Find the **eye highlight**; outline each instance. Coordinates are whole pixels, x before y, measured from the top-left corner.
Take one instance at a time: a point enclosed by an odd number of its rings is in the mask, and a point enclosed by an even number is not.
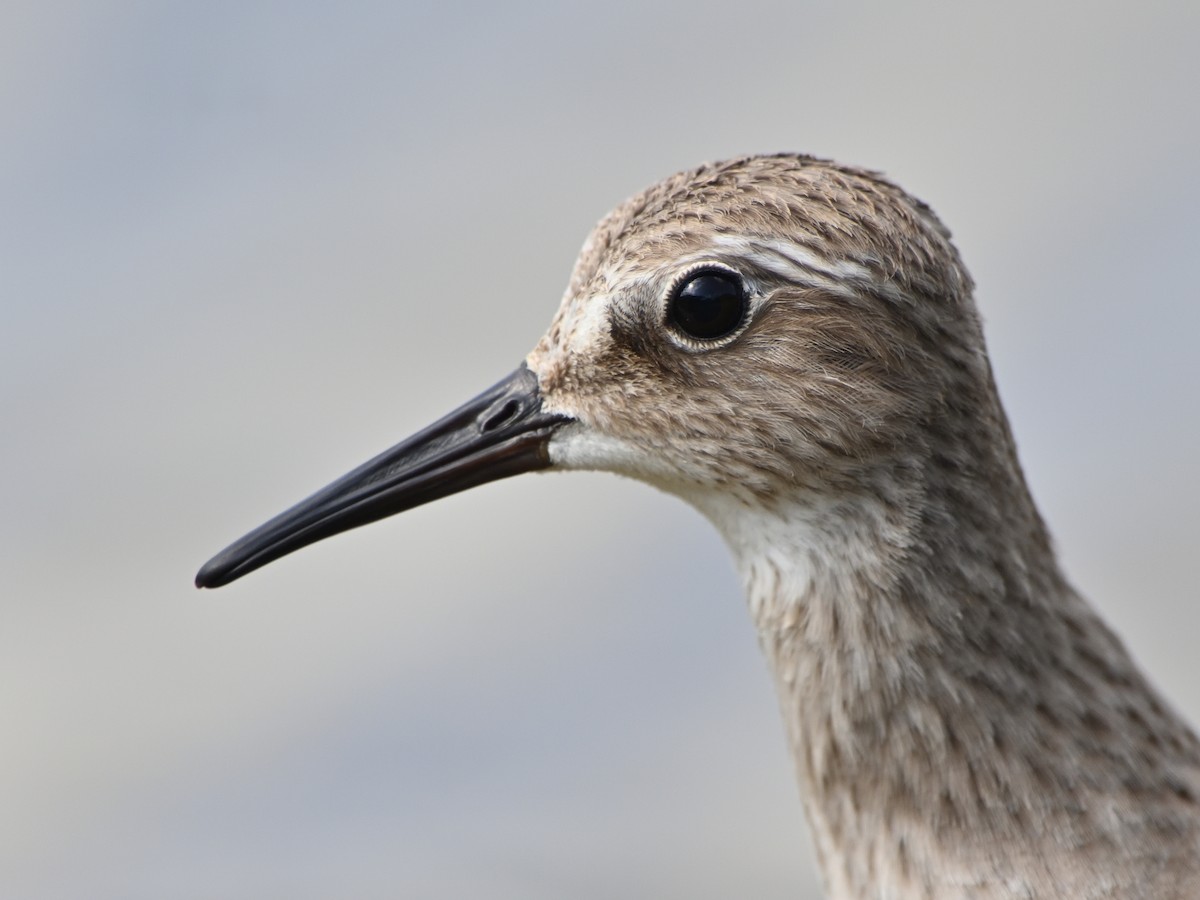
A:
[[[748,299],[742,279],[734,272],[716,268],[706,268],[687,274],[673,289],[667,305],[667,323],[683,336],[699,341],[716,341],[733,333],[743,324],[748,308]]]

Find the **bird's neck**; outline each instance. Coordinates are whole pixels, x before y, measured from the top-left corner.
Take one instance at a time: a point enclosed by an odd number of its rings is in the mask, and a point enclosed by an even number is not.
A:
[[[863,496],[836,499],[809,495],[759,511],[699,505],[719,527],[735,554],[764,650],[772,667],[820,864],[833,897],[1084,896],[1100,882],[1129,889],[1167,866],[1184,841],[1193,857],[1200,851],[1200,751],[1191,732],[1156,696],[1117,639],[1061,577],[1040,519],[1014,464],[1011,472],[989,472],[991,493],[963,474],[910,466],[909,477],[885,477]]]

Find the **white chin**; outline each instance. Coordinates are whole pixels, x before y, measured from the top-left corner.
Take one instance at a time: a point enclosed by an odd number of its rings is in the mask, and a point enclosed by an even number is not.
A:
[[[580,422],[574,422],[560,428],[551,438],[548,449],[551,462],[554,467],[562,470],[607,471],[644,481],[662,487],[678,479],[678,474],[660,458],[652,455],[640,447],[613,436],[597,432]]]

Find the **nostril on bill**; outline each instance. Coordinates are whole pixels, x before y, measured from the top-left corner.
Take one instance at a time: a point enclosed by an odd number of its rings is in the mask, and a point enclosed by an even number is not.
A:
[[[520,410],[520,403],[515,399],[508,399],[497,409],[488,415],[481,425],[481,430],[486,433],[500,428],[516,417]]]

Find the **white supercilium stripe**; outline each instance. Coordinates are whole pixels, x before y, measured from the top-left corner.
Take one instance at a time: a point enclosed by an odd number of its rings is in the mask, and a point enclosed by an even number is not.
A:
[[[865,266],[849,260],[830,260],[809,248],[787,240],[764,238],[752,239],[722,235],[714,238],[714,243],[720,248],[734,252],[761,267],[789,280],[847,296],[851,296],[867,289],[895,301],[906,300],[906,295],[893,283],[883,280],[874,272]]]

